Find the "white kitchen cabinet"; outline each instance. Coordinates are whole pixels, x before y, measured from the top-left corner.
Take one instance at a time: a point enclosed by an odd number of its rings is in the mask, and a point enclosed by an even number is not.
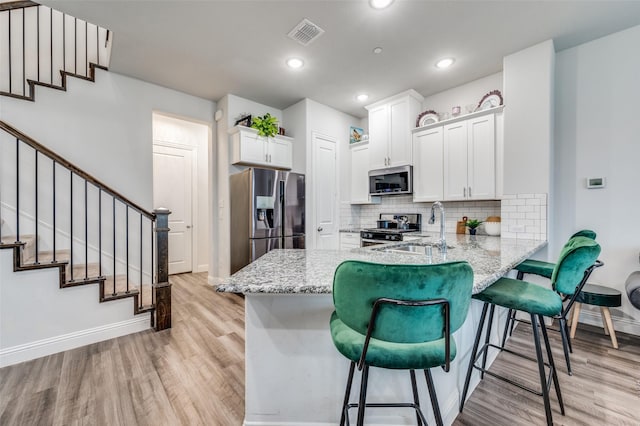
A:
[[[414,163],[413,172],[413,202],[426,202],[443,200],[443,127],[436,127],[419,131],[413,134],[413,159]]]
[[[360,248],[360,234],[357,232],[340,232],[340,250],[347,250],[355,248]]]
[[[487,114],[465,120],[443,125],[444,163],[443,173],[444,187],[444,194],[443,199],[449,201],[462,200],[495,199],[495,166],[495,114]]]
[[[368,176],[370,151],[370,145],[366,143],[352,146],[350,150],[351,158],[351,183],[350,200],[351,204],[376,204],[381,202],[380,197],[371,197],[369,194],[369,180]]]
[[[422,96],[413,90],[409,90],[398,95],[380,101],[365,108],[369,111],[370,170],[407,165],[412,165],[412,142],[411,131],[415,126],[415,121],[421,109]]]
[[[293,139],[288,137],[277,135],[273,137],[266,137],[258,136],[257,130],[250,128],[240,126],[236,126],[229,131],[232,139],[232,164],[236,164],[258,166],[281,169],[292,169],[293,147]]]

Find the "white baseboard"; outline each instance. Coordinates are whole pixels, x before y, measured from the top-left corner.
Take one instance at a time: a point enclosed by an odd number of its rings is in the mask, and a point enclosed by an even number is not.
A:
[[[136,318],[124,321],[75,332],[7,348],[0,350],[0,368],[79,347],[125,335],[134,333],[146,330],[150,328],[150,313],[139,314]]]
[[[208,284],[215,286],[219,285],[223,280],[222,278],[213,276],[212,275],[208,275],[207,281],[208,279]]]
[[[612,321],[615,330],[633,335],[640,336],[640,321],[628,318],[623,318],[618,316],[612,315]],[[600,310],[594,311],[587,311],[584,305],[580,313],[580,317],[579,321],[587,324],[597,326],[602,328],[603,326]],[[578,325],[578,333],[580,328]]]

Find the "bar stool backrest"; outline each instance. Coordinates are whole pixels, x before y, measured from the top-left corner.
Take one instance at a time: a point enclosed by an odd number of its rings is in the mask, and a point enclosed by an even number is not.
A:
[[[450,333],[456,331],[466,319],[471,299],[473,284],[473,270],[467,262],[453,262],[429,265],[389,265],[349,260],[339,265],[334,275],[333,298],[337,316],[349,327],[364,335],[366,334],[374,302],[381,298],[417,301],[445,299],[450,303]],[[384,304],[379,311],[372,337],[381,340],[399,343],[416,343],[432,341],[443,338],[444,322],[442,306],[401,306]]]
[[[581,230],[572,235],[571,238],[581,236],[589,238],[595,240],[597,235],[595,231],[584,229],[585,230]]]
[[[573,295],[585,277],[585,272],[594,265],[601,251],[600,245],[591,238],[582,236],[571,238],[563,248],[558,261],[554,269],[551,279],[552,285],[555,291],[567,295]]]

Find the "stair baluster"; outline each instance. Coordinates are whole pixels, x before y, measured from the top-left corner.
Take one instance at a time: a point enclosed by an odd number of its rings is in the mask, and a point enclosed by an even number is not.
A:
[[[168,281],[168,210],[164,209],[148,212],[39,143],[0,120],[0,143],[8,142],[2,150],[8,154],[15,145],[15,171],[3,165],[1,182],[6,182],[0,194],[3,198],[14,187],[16,192],[14,200],[2,199],[0,210],[3,218],[3,225],[12,228],[15,222],[15,240],[12,244],[7,241],[6,232],[0,230],[0,249],[14,249],[14,271],[49,268],[59,268],[60,288],[95,283],[99,284],[101,302],[134,296],[134,313],[152,312],[151,320],[157,331],[171,327],[170,308],[171,302],[170,285]],[[111,198],[113,252],[105,251],[102,245],[103,229],[103,215],[108,216],[108,211],[103,211],[103,196]],[[41,167],[46,173],[47,160],[51,166],[51,211],[45,208],[41,209],[39,198],[49,196],[39,183]],[[103,256],[111,256],[113,263],[113,275],[109,277],[103,275]],[[57,166],[68,170],[69,184],[58,182]],[[135,258],[135,247],[132,252],[131,244],[135,244],[136,231],[140,237],[139,259]],[[150,238],[148,249],[144,241],[145,220],[149,221]],[[57,215],[67,213],[60,205],[69,206],[69,220],[58,220]],[[96,251],[98,259],[97,272],[89,267]],[[5,221],[6,213],[15,210],[15,221]],[[130,214],[139,214],[139,225],[131,224]],[[84,219],[84,239],[81,231],[73,229]],[[90,230],[97,221],[97,237],[92,237]],[[127,272],[119,279],[117,273],[120,268],[119,263]],[[52,248],[51,258],[41,250],[48,246]],[[96,192],[98,197],[97,212],[95,203],[89,201]],[[84,190],[78,188],[73,179],[81,179]],[[84,265],[77,260],[84,247]],[[117,203],[121,203],[125,218],[121,217]],[[35,247],[35,253],[27,256],[27,248]],[[25,149],[34,149],[34,156],[26,155]],[[35,230],[35,241],[27,235],[31,230]],[[40,232],[42,227],[49,228],[51,222],[51,232]],[[149,253],[150,262],[145,262],[145,252]],[[118,236],[124,226],[125,236]],[[112,285],[105,288],[108,280],[112,280]],[[70,257],[62,255],[67,248]],[[68,195],[69,202],[60,203]],[[84,207],[79,203],[81,196],[84,200]],[[84,277],[80,277],[82,268],[84,266]],[[150,288],[149,294],[144,290],[145,286]],[[58,233],[64,238],[57,241]],[[34,166],[34,174],[28,171]],[[69,226],[67,235],[64,226]],[[11,181],[15,176],[15,184]]]

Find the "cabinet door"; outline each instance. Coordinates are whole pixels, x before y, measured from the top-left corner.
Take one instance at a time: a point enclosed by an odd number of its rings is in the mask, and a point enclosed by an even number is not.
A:
[[[381,169],[389,166],[387,161],[388,155],[389,131],[388,105],[384,105],[369,111],[369,141],[370,169]]]
[[[468,136],[468,188],[467,195],[469,199],[495,199],[495,123],[494,114],[488,115],[468,120],[467,124]]]
[[[277,138],[269,138],[268,145],[268,151],[270,163],[270,166],[283,169],[292,169],[292,145],[290,141],[284,140]]]
[[[266,139],[259,137],[255,134],[240,132],[234,135],[234,138],[238,138],[234,142],[238,147],[236,155],[234,155],[234,164],[236,163],[258,165],[268,165],[267,156]]]
[[[414,161],[413,172],[413,201],[435,201],[443,199],[443,127],[438,127],[418,132],[413,135],[413,157]]]
[[[463,121],[444,126],[444,200],[465,200],[467,196],[467,123]]]
[[[340,235],[340,250],[346,250],[360,247],[360,237],[359,233],[343,232]]]
[[[412,165],[411,129],[408,123],[410,121],[408,118],[410,113],[409,108],[409,99],[407,98],[389,104],[389,124],[390,128],[389,135],[390,135],[388,152],[389,162],[389,166]]]
[[[369,203],[369,185],[368,178],[369,156],[369,145],[365,144],[351,148],[351,203]]]

